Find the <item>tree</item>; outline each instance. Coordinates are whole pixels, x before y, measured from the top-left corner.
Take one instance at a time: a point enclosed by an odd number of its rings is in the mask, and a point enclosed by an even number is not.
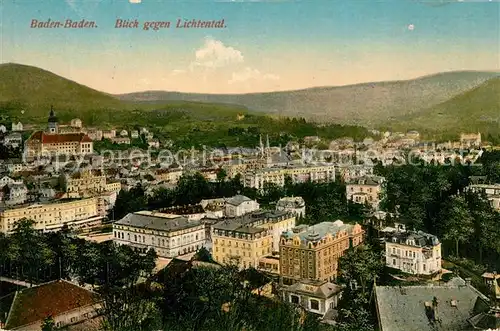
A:
[[[455,195],[447,202],[446,202],[441,214],[444,222],[443,225],[443,239],[455,242],[455,255],[459,258],[459,243],[467,241],[473,233],[473,221],[469,211],[465,200],[463,196]]]
[[[41,327],[41,331],[55,331],[56,329],[55,322],[52,316],[47,316],[43,321]]]
[[[340,282],[350,287],[356,284],[361,287],[361,292],[365,297],[369,292],[371,287],[377,276],[382,273],[384,266],[380,254],[372,249],[370,245],[361,245],[349,248],[339,260],[339,266],[340,274],[339,278]]]

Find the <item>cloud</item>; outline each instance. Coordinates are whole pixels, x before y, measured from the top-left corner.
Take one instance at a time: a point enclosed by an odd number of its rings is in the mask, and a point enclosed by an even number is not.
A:
[[[253,69],[249,67],[247,67],[241,71],[232,73],[232,78],[227,83],[231,84],[243,82],[254,80],[252,81],[259,80],[257,81],[275,80],[279,80],[279,76],[273,74],[263,73],[256,69]]]
[[[240,63],[244,62],[244,58],[240,50],[227,46],[222,42],[209,37],[205,39],[204,45],[195,52],[195,60],[190,65],[190,69],[193,70],[197,67],[201,67],[213,69],[224,67],[231,64]]]

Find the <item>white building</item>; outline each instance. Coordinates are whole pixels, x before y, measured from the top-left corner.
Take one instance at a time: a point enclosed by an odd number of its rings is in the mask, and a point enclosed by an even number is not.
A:
[[[113,239],[117,244],[130,246],[144,253],[150,249],[154,249],[159,257],[171,258],[193,252],[195,252],[205,245],[206,241],[206,236],[205,225],[198,220],[190,220],[185,217],[177,215],[146,211],[140,211],[142,212],[130,213],[120,220],[113,224]]]
[[[383,186],[384,178],[379,176],[363,176],[355,179],[346,184],[346,193],[347,199],[355,203],[362,204],[369,204],[374,210],[378,210],[378,208],[380,201],[380,193],[382,192]]]
[[[252,171],[246,172],[244,178],[244,184],[246,187],[250,187],[258,189],[262,189],[265,183],[272,183],[281,187],[285,185],[285,177],[290,177],[293,183],[303,183],[308,181],[317,182],[329,182],[335,180],[335,167],[332,165],[313,165],[305,166],[299,165],[301,166],[296,166],[276,167],[259,169]]]
[[[276,210],[279,211],[286,211],[291,213],[297,217],[304,217],[305,215],[306,208],[305,207],[305,202],[303,198],[301,197],[284,197],[277,202],[276,206]]]
[[[12,131],[23,131],[23,124],[20,122],[14,123],[13,121],[12,126]]]
[[[436,236],[419,231],[393,231],[386,234],[385,243],[386,266],[391,268],[398,269],[406,273],[424,275],[431,275],[441,271],[441,244]]]
[[[76,128],[82,128],[82,121],[80,119],[76,118],[74,119],[72,119],[70,123],[70,126]]]
[[[137,130],[133,130],[132,132],[131,130],[131,138],[135,139],[139,138],[139,132]]]
[[[128,131],[124,129],[120,131],[120,136],[125,137],[129,136],[128,135]]]
[[[259,203],[245,196],[241,195],[237,195],[233,197],[226,200],[225,207],[225,213],[226,217],[237,217],[257,210],[260,208]]]
[[[5,133],[7,130],[6,126],[4,125],[0,125],[0,131],[1,133]]]
[[[9,146],[13,148],[17,148],[22,147],[22,136],[20,132],[12,132],[4,137],[4,142],[3,142],[5,146]]]
[[[474,184],[469,186],[469,189],[477,193],[484,193],[490,202],[493,208],[497,210],[500,210],[500,184]]]
[[[342,287],[327,281],[309,280],[305,280],[305,279],[283,289],[283,298],[285,302],[297,305],[305,309],[306,311],[318,314],[323,317],[328,311],[336,308],[341,297],[342,293]]]

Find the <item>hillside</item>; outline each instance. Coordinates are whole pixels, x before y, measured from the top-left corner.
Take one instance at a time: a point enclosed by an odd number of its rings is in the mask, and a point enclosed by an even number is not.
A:
[[[264,93],[214,95],[210,94],[196,94],[160,91],[148,91],[121,95],[117,96],[122,100],[136,101],[146,103],[151,103],[170,100],[184,100],[206,102],[214,102],[240,104],[256,111],[287,116],[299,116],[318,121],[331,121],[339,123],[356,124],[368,126],[376,126],[392,119],[414,114],[441,103],[459,94],[474,88],[489,79],[499,75],[499,73],[463,71],[443,73],[411,80],[403,81],[381,82],[335,87],[321,87],[292,91]]]
[[[469,91],[463,93],[437,105],[431,107],[417,114],[402,117],[388,125],[402,130],[411,129],[417,129],[422,131],[447,133],[448,132],[482,132],[485,139],[490,134],[495,137],[500,137],[500,78],[494,78]]]
[[[56,113],[61,122],[67,122],[76,117],[80,118],[86,126],[113,127],[131,129],[146,126],[154,131],[156,136],[163,140],[171,139],[178,146],[188,148],[192,146],[257,146],[260,134],[269,134],[272,143],[286,143],[290,137],[302,137],[308,135],[319,135],[330,139],[346,136],[362,139],[369,134],[366,129],[356,126],[328,125],[320,127],[304,121],[276,118],[249,111],[246,107],[232,104],[204,103],[191,101],[171,100],[152,103],[144,103],[120,100],[108,94],[97,91],[39,68],[16,64],[2,64],[0,68],[0,123],[9,125],[11,121],[20,121],[25,124],[37,124],[41,127],[46,125],[50,104],[55,107]]]
[[[111,95],[90,88],[45,70],[36,67],[10,63],[0,65],[0,113],[12,120],[19,120],[23,122],[45,122],[50,106],[54,106],[60,119],[67,121],[75,117],[79,117],[88,125],[118,124],[125,123],[147,124],[151,122],[159,124],[174,117],[184,118],[188,117],[203,120],[226,120],[230,118],[236,118],[236,114],[247,113],[247,109],[241,106],[211,104],[180,101],[171,101],[153,105],[147,105],[134,102],[122,101]],[[157,113],[149,113],[153,110],[157,110]]]

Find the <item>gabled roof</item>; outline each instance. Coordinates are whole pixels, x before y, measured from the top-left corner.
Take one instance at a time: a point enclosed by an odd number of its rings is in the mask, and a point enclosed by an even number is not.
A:
[[[238,206],[244,202],[251,201],[252,201],[251,199],[245,196],[241,195],[236,195],[228,199],[227,200],[226,202],[231,205]]]
[[[313,297],[327,299],[341,292],[343,287],[326,281],[319,281],[303,280],[290,286],[285,289],[288,292],[303,294]]]
[[[13,301],[6,324],[6,329],[11,329],[30,324],[43,320],[49,315],[56,316],[79,307],[88,306],[97,303],[98,296],[93,292],[78,286],[64,280],[58,280],[30,288],[27,288],[17,292]]]

